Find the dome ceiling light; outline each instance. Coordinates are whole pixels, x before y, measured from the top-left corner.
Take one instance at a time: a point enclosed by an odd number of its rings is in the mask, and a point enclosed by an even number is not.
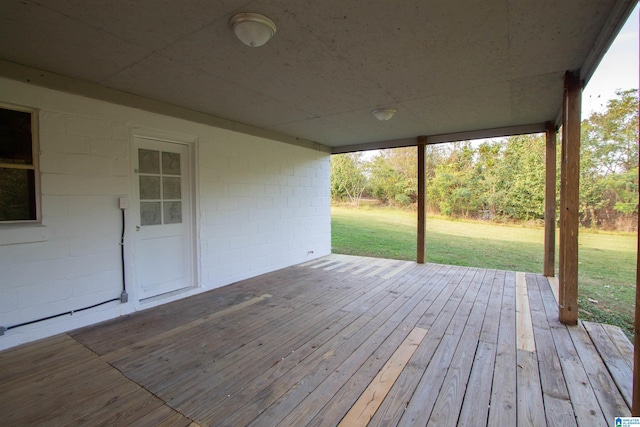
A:
[[[381,108],[379,109],[375,109],[371,112],[377,120],[382,121],[386,121],[392,118],[395,113],[396,113],[396,109],[392,108]]]
[[[232,16],[229,22],[229,26],[241,42],[250,47],[260,47],[267,43],[276,33],[276,25],[271,19],[261,14],[244,12]]]

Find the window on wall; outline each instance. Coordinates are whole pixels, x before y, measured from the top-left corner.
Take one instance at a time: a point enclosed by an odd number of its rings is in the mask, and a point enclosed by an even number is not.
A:
[[[9,222],[32,221],[37,220],[36,183],[36,164],[34,160],[34,143],[32,121],[32,112],[4,108],[0,108],[0,222]]]

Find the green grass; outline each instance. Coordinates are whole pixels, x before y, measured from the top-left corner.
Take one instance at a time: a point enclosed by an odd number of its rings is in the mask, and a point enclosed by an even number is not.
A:
[[[520,226],[508,226],[469,221],[457,221],[428,217],[427,222],[426,245],[427,262],[539,273],[543,270],[543,229]],[[636,236],[627,234],[594,233],[581,230],[579,237],[579,295],[580,315],[582,319],[618,325],[630,336],[633,330],[636,260]],[[335,253],[408,260],[416,260],[416,216],[414,212],[366,206],[358,209],[334,206],[332,210],[332,248]]]

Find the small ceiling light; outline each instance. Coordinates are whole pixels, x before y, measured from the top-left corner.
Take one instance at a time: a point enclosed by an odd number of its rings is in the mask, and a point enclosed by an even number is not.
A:
[[[229,24],[232,30],[241,42],[250,47],[258,47],[267,43],[273,36],[276,32],[276,25],[271,19],[263,15],[254,13],[239,13],[231,17]]]
[[[372,112],[376,119],[380,121],[386,121],[392,118],[395,113],[396,113],[396,109],[392,108],[382,108],[380,109],[374,109]]]

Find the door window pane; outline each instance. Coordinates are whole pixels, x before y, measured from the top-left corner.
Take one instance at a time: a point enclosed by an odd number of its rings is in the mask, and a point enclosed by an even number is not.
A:
[[[140,200],[156,200],[161,199],[160,184],[160,176],[139,176],[140,196]]]
[[[169,175],[181,175],[180,166],[180,154],[176,153],[162,152],[162,173]]]
[[[180,176],[181,172],[181,154],[140,148],[138,152],[138,170],[140,205],[140,226],[182,223],[182,181]]]
[[[140,202],[140,220],[142,226],[153,225],[157,225],[161,224],[161,202]]]
[[[181,223],[182,221],[182,207],[180,201],[172,201],[170,202],[163,202],[164,218],[164,224],[168,224]]]
[[[150,150],[142,149],[138,149],[139,165],[139,172],[143,173],[160,174],[160,160],[159,151]]]
[[[178,177],[163,177],[163,199],[181,199],[181,179]]]

